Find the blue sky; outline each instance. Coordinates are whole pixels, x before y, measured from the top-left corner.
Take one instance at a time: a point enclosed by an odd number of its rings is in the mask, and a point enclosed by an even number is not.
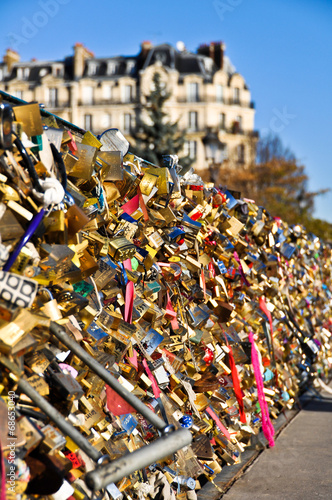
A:
[[[308,189],[315,190],[332,186],[331,152],[332,80],[332,2],[328,0],[182,0],[163,2],[148,0],[100,0],[96,2],[84,0],[2,0],[0,7],[2,26],[0,38],[0,54],[4,54],[7,46],[16,46],[22,60],[39,59],[60,59],[71,54],[74,42],[82,42],[99,57],[123,54],[137,54],[141,41],[149,40],[155,44],[164,42],[175,43],[181,39],[188,49],[195,51],[199,44],[222,39],[226,44],[226,52],[238,71],[243,74],[251,90],[257,109],[255,129],[262,131],[277,131],[285,144],[290,147],[305,166],[310,180]],[[332,222],[332,191],[316,201],[316,216]]]

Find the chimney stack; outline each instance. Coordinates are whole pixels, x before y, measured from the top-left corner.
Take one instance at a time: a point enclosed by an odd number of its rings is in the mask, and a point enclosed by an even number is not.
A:
[[[211,42],[209,45],[205,44],[200,45],[200,46],[197,51],[198,54],[203,55],[209,57],[213,60],[217,67],[217,68],[222,70],[224,65],[224,54],[226,47],[224,43],[220,41],[216,42]]]
[[[11,72],[12,66],[20,61],[20,55],[15,50],[8,48],[6,51],[6,53],[3,59],[3,62],[6,64],[8,72],[9,73]]]
[[[152,45],[151,41],[143,41],[141,44],[141,52],[140,54],[143,59],[145,59],[152,47]]]
[[[74,78],[80,78],[82,77],[84,72],[85,62],[86,60],[91,58],[95,55],[85,47],[84,46],[84,45],[80,43],[76,43],[74,47]]]

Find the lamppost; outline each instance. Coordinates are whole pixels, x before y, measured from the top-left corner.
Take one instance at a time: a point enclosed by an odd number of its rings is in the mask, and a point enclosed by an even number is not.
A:
[[[205,147],[205,153],[206,159],[209,164],[208,169],[209,167],[210,181],[215,184],[218,178],[218,172],[224,159],[224,150],[225,146],[219,139],[216,133],[209,130],[206,135],[202,140]]]

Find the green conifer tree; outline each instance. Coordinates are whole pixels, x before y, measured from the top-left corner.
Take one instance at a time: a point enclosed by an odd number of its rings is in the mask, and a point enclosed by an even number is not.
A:
[[[181,153],[183,150],[185,139],[185,131],[178,131],[178,121],[174,122],[170,122],[164,108],[165,103],[169,98],[171,94],[167,92],[161,80],[160,73],[156,72],[153,76],[153,80],[154,87],[150,94],[146,96],[146,103],[143,108],[147,111],[151,124],[147,124],[141,117],[138,121],[137,130],[132,134],[136,144],[131,148],[136,155],[157,165],[162,166],[162,156],[166,154],[175,154],[179,156],[181,167],[189,167],[193,160],[187,156],[181,158]]]

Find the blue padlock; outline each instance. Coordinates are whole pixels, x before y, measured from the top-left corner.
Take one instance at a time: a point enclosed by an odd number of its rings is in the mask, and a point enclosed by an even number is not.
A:
[[[182,427],[186,428],[190,428],[192,427],[194,422],[193,423],[193,418],[189,415],[184,415],[179,419],[179,423],[180,423]]]

